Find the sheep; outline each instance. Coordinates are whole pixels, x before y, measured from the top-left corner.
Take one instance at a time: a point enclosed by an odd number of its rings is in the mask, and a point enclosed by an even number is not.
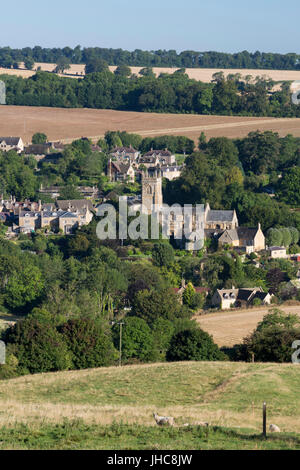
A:
[[[269,429],[270,432],[281,432],[279,427],[278,426],[274,424],[270,424]]]
[[[172,417],[160,416],[156,413],[153,413],[153,416],[157,424],[157,425],[162,426],[166,425],[173,426],[174,426],[174,418]]]
[[[209,423],[207,422],[196,422],[195,425],[199,426],[208,427],[209,425]]]

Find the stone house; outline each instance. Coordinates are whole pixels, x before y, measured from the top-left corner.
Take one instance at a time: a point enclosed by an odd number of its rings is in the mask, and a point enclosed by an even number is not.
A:
[[[285,247],[271,246],[273,247],[269,247],[269,249],[270,257],[274,259],[285,258],[287,257],[286,249]]]
[[[175,155],[171,153],[168,149],[160,150],[155,150],[151,149],[151,150],[144,154],[144,156],[139,159],[139,164],[143,164],[147,163],[148,160],[153,162],[157,162],[158,163],[154,164],[156,166],[157,164],[162,165],[168,165],[168,166],[176,164],[176,162]]]
[[[110,158],[114,158],[118,161],[127,161],[132,162],[130,163],[136,162],[140,155],[139,151],[135,149],[130,145],[130,147],[115,147],[110,153]]]
[[[261,225],[259,223],[257,228],[237,227],[234,229],[227,229],[219,236],[218,240],[219,246],[229,245],[229,246],[242,248],[246,253],[249,253],[261,251],[265,249],[265,238],[263,233],[261,229]]]
[[[113,182],[134,182],[135,180],[135,171],[131,163],[132,162],[126,163],[118,162],[110,160],[109,160],[107,168],[107,177],[108,175],[110,181]]]
[[[266,293],[260,287],[252,288],[233,288],[231,289],[218,289],[214,294],[211,301],[212,306],[219,308],[223,310],[228,309],[235,307],[246,308],[252,305],[255,299],[257,299],[264,305],[269,305],[274,294]]]
[[[12,150],[14,150],[20,153],[24,151],[24,144],[21,137],[0,137],[0,150],[4,151],[5,152]]]

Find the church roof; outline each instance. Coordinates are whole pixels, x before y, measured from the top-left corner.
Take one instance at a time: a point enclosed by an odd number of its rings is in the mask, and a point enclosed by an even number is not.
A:
[[[234,211],[232,210],[208,210],[206,218],[206,222],[230,222],[233,220],[234,216]]]

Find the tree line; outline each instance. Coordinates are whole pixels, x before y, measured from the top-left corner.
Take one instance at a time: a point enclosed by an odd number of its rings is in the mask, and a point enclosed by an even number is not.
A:
[[[56,63],[61,59],[67,59],[72,63],[79,64],[88,62],[99,59],[106,61],[109,65],[123,65],[147,67],[157,67],[222,68],[239,68],[293,70],[300,70],[300,55],[295,53],[280,54],[278,53],[266,53],[258,51],[252,53],[245,51],[234,53],[227,53],[212,51],[207,51],[201,52],[189,50],[178,53],[174,50],[167,50],[145,51],[138,49],[131,51],[127,51],[120,48],[118,49],[94,47],[83,48],[79,45],[74,48],[67,47],[61,48],[43,48],[39,46],[16,49],[5,47],[0,48],[0,65],[3,67],[10,67],[19,62],[23,62],[29,60],[37,62]]]
[[[252,116],[300,117],[300,106],[292,104],[290,88],[288,83],[283,83],[278,91],[274,91],[274,81],[257,77],[254,81],[248,77],[243,78],[238,74],[233,74],[225,78],[222,73],[215,73],[212,83],[205,83],[191,79],[185,74],[184,70],[170,74],[162,74],[157,78],[148,70],[143,76],[138,77],[123,69],[123,73],[112,73],[105,64],[99,64],[95,72],[89,73],[83,78],[76,79],[58,76],[48,72],[37,72],[34,76],[27,78],[5,75],[0,76],[6,85],[7,105],[44,106],[74,108],[78,107],[104,109],[112,109],[145,112],[210,114]]]

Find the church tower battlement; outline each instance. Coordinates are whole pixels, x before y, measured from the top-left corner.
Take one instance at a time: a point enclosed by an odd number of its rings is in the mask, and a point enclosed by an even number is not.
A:
[[[161,208],[163,206],[162,187],[162,175],[160,169],[155,169],[154,173],[149,171],[143,172],[142,179],[142,203],[146,210],[149,215],[152,213],[153,204]]]

